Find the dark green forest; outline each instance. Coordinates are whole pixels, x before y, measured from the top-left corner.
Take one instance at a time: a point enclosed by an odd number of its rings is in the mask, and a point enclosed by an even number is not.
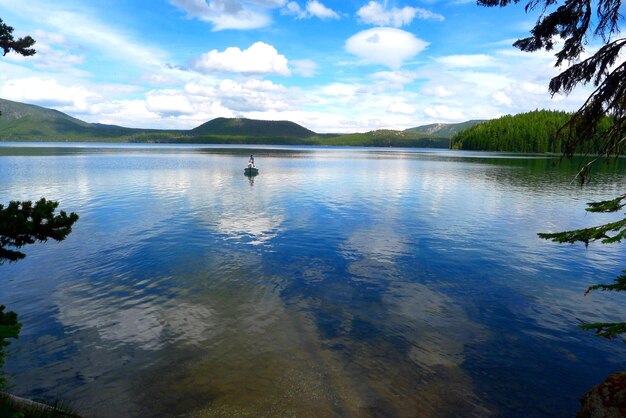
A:
[[[559,131],[567,122],[572,115],[563,111],[537,110],[512,116],[508,115],[482,123],[460,132],[452,137],[451,149],[511,152],[540,153],[563,153],[564,142],[567,136],[567,131],[563,130]],[[600,148],[597,141],[592,140],[580,146],[577,152],[584,153],[596,153]],[[610,123],[607,118],[605,127],[608,128]]]

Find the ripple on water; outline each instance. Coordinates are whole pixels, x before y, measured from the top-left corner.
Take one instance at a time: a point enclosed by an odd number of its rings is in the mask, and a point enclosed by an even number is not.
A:
[[[562,173],[552,173],[544,161],[474,157],[380,150],[286,151],[260,150],[261,174],[252,181],[241,174],[242,151],[188,150],[114,152],[108,149],[97,151],[70,151],[59,157],[11,157],[0,164],[0,192],[19,198],[44,195],[82,216],[67,241],[29,248],[26,260],[0,269],[1,292],[25,324],[9,369],[20,376],[16,391],[26,396],[65,396],[87,415],[102,416],[262,416],[415,416],[456,416],[573,415],[579,393],[622,359],[624,355],[576,330],[576,319],[619,318],[623,309],[617,298],[581,294],[590,281],[619,269],[624,250],[618,247],[580,248],[539,241],[535,232],[594,224],[583,211],[586,200],[609,196],[621,187],[623,175],[614,173],[613,184],[578,191]]]

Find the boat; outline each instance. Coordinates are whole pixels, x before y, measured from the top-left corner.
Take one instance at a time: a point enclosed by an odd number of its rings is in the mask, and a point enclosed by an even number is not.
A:
[[[254,167],[246,167],[244,170],[244,174],[248,176],[254,176],[259,174],[259,172],[258,168]]]

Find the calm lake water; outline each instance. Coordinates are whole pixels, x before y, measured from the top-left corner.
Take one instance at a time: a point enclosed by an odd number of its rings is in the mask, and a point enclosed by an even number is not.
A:
[[[0,201],[58,199],[61,208],[81,215],[67,241],[25,246],[26,259],[0,267],[0,302],[19,313],[23,326],[19,341],[13,343],[6,370],[14,375],[14,394],[37,399],[63,398],[82,414],[95,417],[146,416],[452,417],[487,416],[518,417],[575,415],[582,393],[625,365],[626,345],[577,329],[579,322],[624,318],[624,296],[597,292],[583,298],[587,285],[612,281],[621,271],[626,253],[624,245],[561,245],[537,239],[537,233],[596,225],[617,216],[585,213],[585,202],[614,197],[624,192],[626,165],[597,168],[591,184],[581,189],[572,179],[577,163],[554,164],[557,158],[427,150],[335,148],[17,144],[0,145]],[[242,175],[248,154],[254,153],[261,173],[252,179]]]

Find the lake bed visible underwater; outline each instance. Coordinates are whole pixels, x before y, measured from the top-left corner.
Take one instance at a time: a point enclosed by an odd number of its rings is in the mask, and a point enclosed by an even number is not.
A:
[[[19,340],[12,343],[5,370],[13,374],[14,394],[32,399],[66,399],[81,414],[94,417],[199,416],[432,417],[501,416],[506,417],[575,416],[581,395],[609,374],[624,369],[626,347],[622,342],[605,340],[577,328],[581,321],[624,320],[624,295],[598,292],[582,296],[588,285],[611,282],[624,268],[624,245],[562,245],[538,239],[537,233],[594,226],[620,216],[585,213],[586,202],[612,198],[624,193],[626,164],[597,167],[590,184],[582,188],[573,180],[577,162],[558,163],[558,157],[402,149],[121,145],[89,144],[0,144],[0,202],[45,198],[60,201],[59,209],[78,213],[80,217],[66,241],[25,246],[26,259],[0,267],[0,303],[17,312],[23,325]],[[251,152],[261,173],[251,179],[242,173]]]

